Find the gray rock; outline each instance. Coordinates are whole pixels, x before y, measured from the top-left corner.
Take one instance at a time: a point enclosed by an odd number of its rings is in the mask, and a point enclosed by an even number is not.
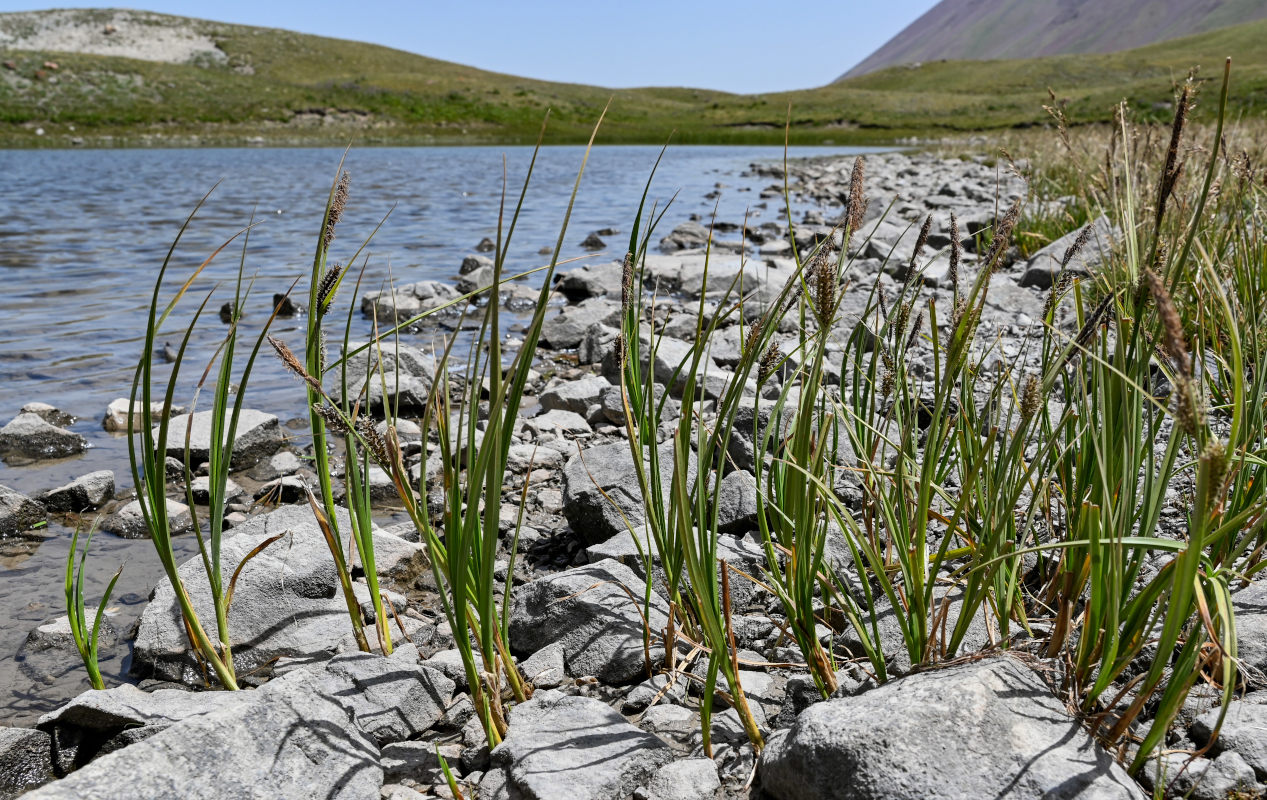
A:
[[[623,262],[617,261],[594,265],[586,265],[569,271],[559,276],[555,288],[571,302],[578,302],[587,298],[607,296],[615,299],[621,297],[623,280]],[[605,247],[600,241],[598,249]]]
[[[261,484],[253,494],[254,498],[268,503],[291,504],[306,502],[309,483],[302,475],[286,475]]]
[[[1213,760],[1201,757],[1192,758],[1186,753],[1165,753],[1142,769],[1139,777],[1143,785],[1150,790],[1159,789],[1166,797],[1181,797],[1196,800],[1223,800],[1241,797],[1262,797],[1266,788],[1256,778],[1254,770],[1234,751],[1225,751]]]
[[[1069,233],[1041,249],[1031,257],[1019,282],[1022,287],[1048,288],[1054,284],[1061,271],[1061,264],[1066,252],[1082,233],[1080,229]],[[1104,215],[1090,223],[1090,236],[1082,250],[1075,254],[1065,270],[1075,276],[1084,276],[1096,269],[1111,255],[1114,241],[1121,236]]]
[[[1242,674],[1252,687],[1261,688],[1267,675],[1267,582],[1258,581],[1232,595],[1232,605],[1236,617],[1237,639],[1237,655],[1247,668]]]
[[[0,430],[0,452],[35,459],[59,458],[79,454],[88,448],[87,440],[82,436],[51,424],[39,415],[32,413],[21,413]]]
[[[579,364],[596,364],[602,362],[614,348],[614,344],[620,333],[620,328],[597,322],[588,327],[577,347],[577,356]]]
[[[721,797],[721,784],[715,763],[710,758],[689,758],[671,762],[663,766],[656,772],[647,788],[647,800],[714,800]]]
[[[217,691],[190,692],[178,689],[160,689],[146,692],[129,683],[105,690],[84,692],[64,705],[40,718],[37,727],[46,731],[74,729],[112,735],[127,728],[171,724],[191,717],[234,706],[249,699],[249,693]]]
[[[598,403],[603,392],[612,387],[612,383],[602,376],[587,376],[576,380],[552,382],[540,395],[539,402],[544,410],[566,410],[582,415],[586,414],[591,405]]]
[[[441,673],[454,683],[459,691],[466,691],[468,687],[468,682],[463,661],[460,651],[456,649],[448,649],[436,652],[429,658],[422,662],[422,666]]]
[[[476,255],[468,255],[462,260],[459,270],[459,274],[466,275],[476,271],[482,268],[487,268],[492,269],[495,265],[494,260],[486,256]]]
[[[346,351],[355,353],[350,359],[348,393],[354,397],[365,397],[364,403],[372,410],[379,411],[387,404],[399,409],[401,414],[420,414],[426,407],[437,366],[436,359],[420,348],[401,343],[384,344],[381,348],[381,370],[380,365],[380,348],[372,345],[357,352],[366,342],[350,342]],[[336,397],[341,397],[342,388],[336,385],[331,394]]]
[[[17,662],[22,672],[36,681],[51,683],[74,672],[87,677],[82,670],[81,658],[74,640],[68,616],[64,615],[48,620],[31,630],[18,653]],[[116,655],[111,651],[121,638],[119,632],[112,623],[110,613],[105,613],[98,634],[99,653],[98,659],[104,671],[109,672],[105,665]],[[97,612],[97,607],[85,607],[85,616],[90,626],[93,622]]]
[[[559,314],[547,317],[541,327],[541,343],[556,349],[578,348],[591,325],[601,323],[613,326],[619,326],[620,307],[618,303],[604,298],[591,298],[576,305],[565,307]]]
[[[560,686],[567,679],[564,648],[560,642],[539,649],[519,665],[521,672],[525,679],[539,689],[548,689]]]
[[[538,434],[551,433],[562,436],[591,433],[592,429],[584,416],[572,411],[559,409],[555,409],[524,420],[525,426]]]
[[[680,250],[702,248],[707,244],[710,236],[708,229],[696,222],[686,222],[679,225],[669,234],[661,239],[660,248],[666,252],[674,252]]]
[[[91,472],[60,487],[41,493],[39,500],[51,511],[69,511],[80,512],[99,508],[108,500],[113,499],[115,488],[115,480],[113,472],[109,470]]]
[[[626,529],[626,518],[629,525],[641,525],[645,519],[642,493],[638,485],[630,446],[623,441],[586,448],[569,459],[564,468],[563,513],[573,528],[591,543],[600,542]],[[669,493],[672,471],[672,442],[666,442],[657,450],[665,495]],[[688,473],[691,480],[696,476],[693,456]]]
[[[756,494],[757,490],[756,480],[752,473],[745,470],[736,470],[725,476],[722,481],[718,495],[718,522],[720,531],[726,533],[741,533],[756,528],[758,511]]]
[[[62,779],[27,796],[39,800],[98,798],[102,800],[172,797],[232,800],[261,797],[280,798],[335,798],[353,800],[377,797],[383,777],[376,743],[350,721],[348,708],[322,691],[321,681],[302,669],[272,681],[259,690],[242,692],[240,699],[208,712],[189,716],[137,742],[96,759]]]
[[[108,404],[103,420],[103,427],[105,431],[122,433],[131,432],[134,425],[140,425],[144,406],[141,400],[131,404],[128,398],[118,398]],[[161,401],[151,402],[152,420],[162,419],[164,412],[164,405]],[[182,406],[174,406],[170,409],[172,414],[183,414],[188,410]]]
[[[0,538],[21,534],[46,519],[45,506],[8,487],[0,486]]]
[[[591,233],[581,242],[580,247],[583,249],[592,251],[604,249],[607,245],[596,233]]]
[[[295,453],[285,450],[263,460],[246,473],[255,481],[266,482],[281,477],[294,474],[302,468],[303,463]]]
[[[327,544],[308,506],[287,506],[250,519],[222,541],[222,571],[230,576],[247,553],[275,534],[284,534],[246,564],[239,576],[229,617],[234,659],[239,675],[248,672],[278,656],[289,656],[302,662],[322,661],[332,657],[351,626]],[[141,616],[134,653],[134,670],[166,680],[202,683],[201,672],[193,661],[172,586],[163,578]],[[415,577],[422,562],[418,545],[376,530],[374,538],[380,577]],[[209,589],[201,558],[193,557],[180,566],[178,571],[203,624],[215,627]],[[346,511],[337,515],[340,532],[350,530]]]
[[[642,601],[644,583],[627,567],[610,559],[538,579],[519,588],[513,596],[510,629],[511,647],[520,652],[532,653],[554,644],[561,645],[568,672],[574,677],[591,675],[608,684],[628,683],[646,675],[647,668],[643,637]],[[667,625],[668,605],[654,593],[646,613],[651,631],[659,631]],[[663,649],[651,646],[650,657],[654,662],[663,657]]]
[[[627,714],[635,714],[645,710],[654,703],[680,703],[686,699],[686,683],[688,679],[679,675],[670,676],[663,673],[658,673],[633,687],[626,696],[622,704],[622,710]]]
[[[190,483],[190,493],[195,503],[206,506],[210,501],[210,492],[211,484],[209,476],[197,476]],[[231,479],[227,479],[224,490],[224,498],[226,502],[230,502],[245,495],[244,489]]]
[[[457,291],[462,294],[468,294],[482,289],[486,290],[493,285],[495,278],[495,268],[491,266],[484,266],[467,273],[463,273],[456,282]]]
[[[101,524],[101,528],[124,538],[149,538],[151,533],[142,513],[140,500],[132,500],[104,519]],[[193,528],[193,521],[187,505],[168,497],[167,504],[168,521],[172,533],[177,535],[191,532]]]
[[[627,797],[634,789],[646,783],[659,767],[672,760],[672,752],[664,742],[626,722],[617,712],[595,699],[562,695],[557,690],[537,693],[529,702],[516,706],[511,715],[509,732],[503,742],[491,752],[491,765],[480,784],[480,797],[488,800],[518,798],[537,800],[605,800]]]
[[[234,441],[234,449],[230,465],[233,470],[247,469],[273,454],[285,444],[285,437],[276,416],[252,409],[243,409],[240,415]],[[208,460],[212,435],[212,411],[194,413],[190,429],[190,415],[184,414],[172,417],[169,423],[167,455],[181,460],[185,458],[186,439],[188,434],[190,464],[196,465]],[[154,435],[159,435],[156,427]]]
[[[25,404],[20,408],[19,413],[31,413],[35,414],[51,424],[60,427],[68,426],[75,421],[75,417],[62,411],[53,405],[39,401],[33,401]]]
[[[433,312],[461,296],[455,286],[441,281],[428,280],[397,287],[393,290],[369,293],[363,296],[361,310],[365,316],[375,318],[381,323],[399,324],[427,312]],[[461,308],[454,306],[444,310],[459,313]]]
[[[54,778],[51,754],[51,739],[47,733],[35,729],[0,727],[0,798],[8,799],[47,782]]]
[[[1248,764],[1260,778],[1267,778],[1267,705],[1252,702],[1238,701],[1230,705],[1215,745],[1217,752],[1234,752]],[[1219,708],[1214,708],[1201,715],[1190,729],[1190,734],[1197,743],[1203,745],[1208,743],[1219,716]],[[1240,634],[1238,629],[1238,644]]]
[[[801,714],[792,728],[771,737],[760,759],[759,774],[765,793],[776,800],[915,798],[949,797],[1144,798],[1140,788],[1111,756],[1093,741],[1035,673],[1010,657],[1000,657],[917,674],[852,697],[829,700],[813,705]]]
[[[410,645],[400,646],[389,658],[378,654],[357,652],[337,656],[326,665],[324,687],[328,695],[342,703],[349,711],[358,727],[380,746],[417,737],[441,719],[453,696],[455,683],[443,674],[419,664],[416,649]]]

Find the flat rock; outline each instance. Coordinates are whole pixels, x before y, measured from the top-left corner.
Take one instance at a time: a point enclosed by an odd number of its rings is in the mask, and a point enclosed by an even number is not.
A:
[[[324,685],[329,695],[345,705],[359,728],[380,746],[417,737],[442,718],[455,690],[454,682],[441,673],[418,663],[416,647],[405,645],[397,648],[389,658],[378,654],[357,652],[337,656],[326,665]]]
[[[1095,743],[1034,672],[1010,657],[999,657],[913,675],[856,696],[829,700],[811,706],[801,714],[792,728],[771,737],[760,759],[759,774],[764,792],[775,800],[918,798],[941,797],[1144,798],[1141,790],[1114,758]]]
[[[490,755],[491,765],[480,784],[480,797],[484,800],[509,800],[514,797],[536,800],[607,800],[629,796],[636,788],[647,783],[661,766],[672,760],[672,752],[662,740],[631,725],[616,711],[597,700],[547,691],[538,693],[529,701],[513,708],[508,735]]]
[[[80,453],[88,448],[87,440],[81,435],[53,425],[36,413],[20,413],[0,430],[0,452],[15,454],[34,459],[62,458]]]
[[[614,385],[602,376],[587,376],[576,380],[562,380],[553,382],[540,394],[539,403],[544,410],[563,410],[582,415],[586,414],[591,405],[598,403],[603,392]]]
[[[556,349],[569,349],[579,347],[589,327],[597,322],[618,327],[620,310],[619,303],[603,298],[596,297],[564,308],[558,314],[545,318],[541,330],[541,343]]]
[[[1237,657],[1249,668],[1241,673],[1251,686],[1262,688],[1267,671],[1267,582],[1258,581],[1232,595],[1232,603],[1236,618],[1237,638]]]
[[[19,535],[46,519],[45,507],[38,502],[8,487],[0,486],[0,537]]]
[[[65,512],[69,511],[78,512],[97,509],[114,496],[115,488],[115,478],[112,470],[101,470],[87,474],[64,485],[39,494],[40,501],[51,511]]]
[[[643,639],[642,603],[644,583],[627,567],[613,560],[604,560],[538,579],[517,589],[512,600],[510,639],[513,650],[529,654],[555,644],[561,646],[568,673],[574,677],[591,675],[608,684],[624,684],[645,677],[647,667]],[[648,615],[650,629],[657,632],[667,625],[668,605],[653,593]],[[652,646],[650,656],[653,661],[663,658],[663,649]]]
[[[233,470],[247,469],[277,452],[285,443],[285,437],[276,416],[252,409],[243,409],[240,415],[234,441],[234,449],[230,465]],[[196,465],[209,460],[209,456],[212,434],[212,411],[194,413],[192,417],[192,428],[189,428],[191,415],[183,414],[172,417],[169,423],[167,455],[181,460],[185,458],[186,438],[188,434],[190,464]],[[154,435],[159,435],[156,427]]]
[[[586,265],[561,274],[556,282],[555,289],[565,296],[570,302],[578,302],[587,298],[607,296],[617,298],[621,297],[623,280],[623,263],[619,261],[604,264]],[[597,240],[598,250],[604,247],[601,240]]]

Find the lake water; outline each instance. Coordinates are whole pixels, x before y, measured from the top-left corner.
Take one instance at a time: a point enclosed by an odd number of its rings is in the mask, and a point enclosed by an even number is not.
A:
[[[78,418],[71,428],[87,437],[92,447],[80,457],[23,466],[0,463],[0,483],[28,494],[65,483],[97,468],[114,470],[119,491],[130,486],[126,440],[101,430],[106,403],[127,395],[144,334],[144,317],[155,275],[180,225],[204,193],[217,186],[177,249],[170,277],[181,281],[223,242],[256,218],[246,255],[246,273],[256,276],[254,295],[246,307],[245,336],[268,315],[270,298],[309,270],[327,193],[342,153],[339,149],[206,149],[190,150],[0,151],[7,186],[0,226],[0,425],[33,399],[48,402]],[[505,166],[512,209],[533,151],[529,148],[367,148],[349,152],[345,166],[351,175],[350,201],[331,252],[331,260],[346,261],[384,215],[388,218],[370,246],[366,285],[377,288],[390,273],[397,283],[455,277],[461,261],[483,237],[495,237]],[[88,687],[77,661],[61,668],[20,669],[15,657],[33,626],[64,613],[61,584],[70,531],[52,524],[40,545],[0,540],[0,724],[31,724],[36,716]],[[782,148],[678,147],[666,152],[649,195],[661,205],[677,194],[658,235],[694,214],[730,222],[782,220],[780,197],[760,208],[759,190],[770,181],[742,174],[752,162],[782,159]],[[587,255],[578,245],[593,230],[612,227],[623,234],[604,237],[610,249],[588,257],[595,262],[623,257],[633,216],[659,147],[597,147],[590,156],[565,241],[564,258]],[[554,245],[583,152],[579,146],[542,149],[507,265],[512,272],[542,264],[541,247]],[[95,599],[119,562],[127,562],[110,619],[123,632],[134,622],[161,570],[149,541],[127,541],[102,533],[93,541],[94,569],[86,591]],[[230,298],[241,252],[239,240],[212,262],[195,285],[196,296],[222,283],[192,353],[184,404],[222,332],[213,311]],[[290,419],[302,413],[302,393],[267,353],[249,388],[247,405]],[[125,645],[103,653],[103,674],[117,683],[128,669]],[[277,321],[273,331],[292,344],[301,344],[303,318]],[[868,148],[791,148],[790,156],[853,154]],[[356,315],[354,336],[367,337],[370,324]]]

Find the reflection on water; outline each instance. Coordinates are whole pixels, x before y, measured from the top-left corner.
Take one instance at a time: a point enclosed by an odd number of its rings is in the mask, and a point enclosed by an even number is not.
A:
[[[335,149],[209,149],[203,150],[12,151],[4,153],[8,206],[0,225],[0,425],[33,399],[48,402],[79,418],[71,428],[87,437],[92,447],[80,457],[30,465],[0,464],[0,483],[28,494],[59,485],[96,469],[113,469],[119,489],[131,486],[125,440],[100,429],[106,403],[128,394],[153,279],[181,223],[203,194],[217,186],[186,233],[172,261],[172,278],[181,280],[253,218],[245,269],[257,279],[246,309],[245,336],[267,317],[270,298],[307,272],[327,193],[342,151]],[[388,218],[368,249],[364,285],[375,290],[391,275],[398,283],[455,277],[459,263],[483,237],[495,237],[504,163],[514,200],[531,156],[531,148],[371,148],[350,151],[351,197],[330,258],[347,260],[380,219]],[[62,612],[62,576],[70,531],[52,524],[43,543],[0,543],[0,719],[20,725],[88,685],[76,663],[61,676],[20,671],[14,658],[32,627]],[[666,153],[649,196],[661,206],[678,191],[661,234],[694,213],[732,222],[780,220],[780,200],[763,209],[758,190],[768,182],[740,175],[753,161],[783,158],[782,149],[743,147],[678,147]],[[562,256],[585,256],[578,244],[593,230],[610,227],[627,232],[659,147],[600,147],[590,157]],[[542,246],[554,246],[583,148],[558,146],[541,152],[507,267],[511,272],[540,265]],[[126,541],[101,533],[96,538],[87,596],[95,599],[120,561],[127,561],[111,623],[123,632],[134,622],[161,569],[148,542]],[[295,385],[271,359],[264,359],[252,381],[248,405],[291,419],[302,410]],[[209,266],[194,284],[191,301],[221,284],[210,310],[231,298],[241,239]],[[193,343],[184,404],[223,331],[212,312]],[[103,674],[116,680],[127,671],[127,648],[121,645],[103,656]],[[302,337],[303,319],[278,320],[273,331],[292,343]],[[620,258],[628,241],[618,235],[604,237],[609,249],[592,260]],[[792,155],[859,152],[857,148],[794,148]],[[353,337],[368,337],[370,325],[357,314]],[[721,183],[720,197],[704,199]]]

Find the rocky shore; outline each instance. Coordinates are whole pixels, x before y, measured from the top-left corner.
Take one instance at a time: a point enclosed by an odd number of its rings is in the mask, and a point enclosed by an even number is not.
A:
[[[315,479],[277,416],[249,410],[238,429],[225,564],[229,572],[262,542],[283,535],[241,571],[231,613],[237,667],[250,687],[237,693],[210,691],[189,647],[170,583],[158,583],[135,631],[107,632],[132,641],[136,683],[80,695],[27,728],[0,728],[0,797],[65,798],[191,797],[452,798],[441,756],[465,798],[603,800],[1051,797],[1140,798],[1150,795],[1066,708],[1055,687],[1057,668],[1018,639],[1007,653],[980,630],[950,666],[918,671],[894,662],[892,682],[876,685],[846,623],[821,631],[840,664],[837,693],[822,701],[786,632],[778,599],[751,583],[736,587],[730,599],[744,691],[767,736],[767,748],[756,754],[734,709],[714,708],[711,759],[704,752],[699,727],[698,654],[683,653],[681,673],[662,674],[663,646],[644,648],[643,630],[662,631],[671,615],[667,600],[653,593],[645,622],[640,604],[646,579],[636,537],[646,538],[614,356],[620,321],[621,263],[572,268],[556,280],[559,308],[546,319],[539,360],[510,449],[504,521],[514,521],[525,481],[526,515],[513,564],[510,639],[522,672],[536,689],[530,701],[512,708],[505,742],[489,750],[417,531],[391,519],[392,484],[385,472],[370,470],[371,492],[384,511],[374,532],[379,573],[399,626],[394,654],[358,653],[327,546],[302,493]],[[649,369],[675,395],[674,372],[692,345],[700,303],[711,314],[732,283],[757,297],[778,292],[795,269],[795,255],[830,237],[848,195],[851,159],[815,159],[790,165],[793,194],[814,207],[794,222],[713,221],[688,221],[664,232],[646,262],[646,289],[656,292],[655,324],[663,337]],[[850,242],[852,265],[843,290],[845,319],[861,325],[870,286],[894,298],[905,280],[922,222],[932,215],[918,277],[940,309],[954,307],[949,282],[952,212],[965,250],[962,269],[971,276],[982,235],[1026,190],[1023,180],[979,161],[895,153],[868,158],[866,225]],[[1198,799],[1267,795],[1267,691],[1254,691],[1234,703],[1216,745],[1189,764],[1171,787]],[[1014,252],[991,278],[980,331],[1000,360],[1012,359],[1032,340],[1073,232],[1023,260]],[[0,537],[36,536],[48,514],[103,512],[105,529],[121,537],[147,536],[136,502],[101,471],[30,498],[0,486]],[[757,531],[753,443],[737,435],[727,451],[735,466],[720,485],[721,547],[729,564],[758,577],[766,560]],[[491,281],[491,261],[473,253],[453,283],[422,281],[363,297],[362,313],[381,320],[414,316]],[[0,429],[0,453],[36,459],[72,454],[87,446],[52,405],[30,404]],[[404,339],[385,367],[390,380],[367,390],[371,408],[397,403],[403,415],[420,411],[436,372],[435,356]],[[1235,595],[1240,653],[1250,675],[1267,674],[1267,590],[1253,584]],[[705,396],[717,397],[741,357],[740,327],[718,329],[699,375]],[[1202,748],[1216,725],[1217,697],[1198,689],[1186,703],[1170,748]],[[26,656],[79,664],[64,620],[53,619],[31,631]],[[1109,220],[1099,219],[1069,272],[1094,272],[1117,236]],[[406,423],[399,428],[414,476],[434,475],[436,444]],[[181,567],[197,608],[210,608],[202,561],[195,557]],[[204,411],[192,418],[191,461],[204,461],[211,427]],[[127,401],[114,402],[102,419],[106,427],[125,431],[131,423]],[[782,167],[753,166],[772,181],[762,198],[782,202]],[[515,285],[497,299],[513,310],[536,299]],[[842,539],[829,554],[838,571],[854,571]],[[502,536],[503,573],[511,569],[512,524]],[[176,500],[169,505],[178,527],[190,525],[189,509]],[[369,591],[362,576],[356,584],[369,619]],[[1188,757],[1168,754],[1172,779]],[[666,420],[684,412],[671,396]]]

